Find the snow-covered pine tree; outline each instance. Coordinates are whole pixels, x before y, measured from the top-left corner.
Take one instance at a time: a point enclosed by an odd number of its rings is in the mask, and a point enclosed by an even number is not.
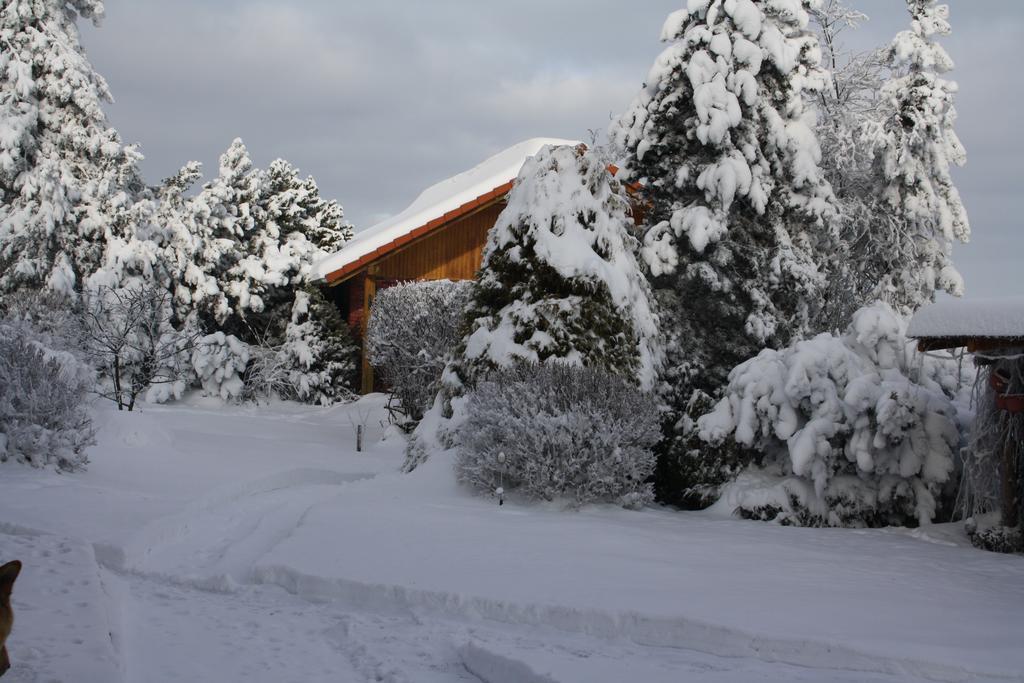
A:
[[[144,190],[137,171],[138,152],[123,145],[117,132],[109,126],[101,105],[111,100],[108,86],[86,58],[75,22],[79,18],[99,22],[104,8],[100,0],[8,0],[0,6],[0,181],[0,293],[23,287],[45,287],[69,294],[82,286],[84,278],[98,270],[107,258],[106,247],[112,235],[130,243],[135,195]],[[113,259],[122,263],[126,256],[122,249]]]
[[[288,374],[288,382],[294,393],[294,398],[310,403],[328,405],[350,398],[356,385],[356,372],[359,367],[359,349],[337,307],[317,287],[309,286],[295,293],[292,316],[286,330],[282,353],[284,364]]]
[[[952,246],[955,241],[968,242],[971,233],[967,213],[951,177],[951,167],[966,164],[966,153],[954,130],[956,83],[939,76],[951,70],[955,64],[936,39],[951,32],[948,6],[935,4],[934,0],[906,0],[912,19],[911,29],[898,34],[889,49],[889,63],[894,75],[883,87],[884,119],[866,134],[873,147],[877,181],[876,194],[881,197],[888,221],[877,251],[887,260],[879,295],[906,313],[934,299],[936,289],[960,296],[964,282],[952,262]]]
[[[161,260],[166,264],[169,275],[168,288],[172,292],[173,318],[175,325],[180,325],[194,313],[196,294],[193,290],[193,283],[204,283],[205,277],[201,265],[195,257],[200,249],[200,239],[193,204],[187,193],[202,177],[202,165],[192,160],[177,173],[164,181],[153,190],[156,200],[156,209],[153,221],[157,231],[155,239],[161,249]]]
[[[692,423],[686,412],[698,412],[722,389],[731,368],[765,347],[781,347],[804,332],[821,282],[814,256],[832,209],[832,193],[819,165],[820,150],[804,100],[827,85],[817,38],[809,31],[809,11],[819,0],[689,0],[688,7],[670,14],[661,36],[670,46],[656,59],[644,90],[611,130],[611,138],[622,150],[628,179],[643,182],[647,205],[643,254],[662,307],[668,346],[664,380],[671,412],[659,465],[658,495],[665,501],[682,503],[684,491],[694,476],[717,476],[718,465],[687,462],[702,455],[686,447]]]
[[[607,163],[595,151],[566,146],[544,148],[523,165],[507,205],[489,235],[476,288],[466,315],[470,325],[457,371],[463,380],[473,381],[481,371],[510,366],[518,361],[541,362],[551,359],[601,369],[633,379],[642,387],[651,388],[659,361],[658,328],[648,286],[637,260],[629,202],[622,185],[609,174]]]
[[[257,197],[252,207],[254,227],[244,238],[240,247],[244,256],[227,273],[227,292],[246,325],[256,327],[261,333],[277,336],[288,322],[296,288],[307,282],[313,264],[329,252],[339,249],[352,235],[352,228],[344,222],[340,204],[322,199],[315,181],[311,178],[301,179],[297,169],[286,161],[278,159],[262,174]]]
[[[258,197],[262,180],[259,170],[255,170],[247,149],[241,139],[236,139],[220,159],[218,177],[205,185],[200,193],[190,202],[197,240],[193,257],[193,266],[186,270],[186,280],[192,291],[192,300],[200,314],[205,332],[212,332],[225,329],[230,334],[236,334],[245,326],[238,321],[239,313],[248,307],[248,300],[240,302],[231,297],[231,272],[246,255],[245,246],[252,238],[255,227],[253,208]]]
[[[301,179],[295,167],[283,160],[275,160],[266,171],[255,169],[243,142],[236,139],[221,158],[219,175],[190,202],[191,210],[185,219],[194,222],[196,234],[192,266],[187,268],[185,279],[192,291],[178,300],[191,299],[202,313],[203,327],[209,331],[220,330],[252,343],[262,339],[281,340],[291,315],[295,291],[305,285],[313,264],[329,250],[335,250],[352,237],[352,227],[344,222],[342,209],[336,202],[323,200],[313,178]]]
[[[353,225],[344,219],[344,212],[340,203],[336,200],[325,201],[321,198],[318,186],[311,175],[302,181],[306,202],[310,208],[310,215],[315,216],[315,220],[308,223],[305,227],[304,233],[309,241],[322,251],[329,254],[334,253],[343,247],[345,243],[351,240],[354,235]]]

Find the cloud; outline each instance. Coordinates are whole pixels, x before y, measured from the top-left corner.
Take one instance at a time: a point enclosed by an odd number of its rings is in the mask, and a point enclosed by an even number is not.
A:
[[[656,39],[665,17],[686,0],[647,0],[638,4],[615,0],[519,0],[511,4],[460,0],[377,0],[371,3],[307,0],[105,0],[108,17],[101,28],[82,27],[89,56],[108,81],[117,101],[108,112],[126,140],[139,142],[147,158],[143,170],[154,183],[194,157],[215,168],[217,157],[237,135],[244,138],[258,165],[282,156],[317,178],[325,195],[339,199],[359,228],[402,209],[426,186],[471,166],[500,149],[532,136],[553,136],[586,139],[590,128],[605,128],[610,115],[626,108],[662,48]],[[956,175],[976,229],[974,243],[955,252],[973,294],[995,293],[1002,287],[986,266],[990,257],[1024,252],[1024,233],[1014,221],[1016,197],[1024,194],[1017,161],[1024,153],[1013,113],[1024,105],[1015,59],[1017,38],[1024,28],[1024,4],[1016,0],[985,0],[985,13],[977,10],[977,0],[951,0],[955,34],[944,43],[957,61],[956,77],[961,83],[959,131],[970,154],[969,167]],[[886,0],[848,0],[873,18],[850,36],[859,49],[885,44],[907,24],[903,3]]]

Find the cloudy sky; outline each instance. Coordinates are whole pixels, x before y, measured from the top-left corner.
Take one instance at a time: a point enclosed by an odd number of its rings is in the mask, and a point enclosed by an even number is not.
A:
[[[116,99],[108,114],[125,139],[142,145],[147,178],[154,183],[194,158],[215,174],[217,157],[235,137],[243,137],[257,165],[282,156],[317,178],[324,195],[339,199],[358,230],[404,208],[424,187],[467,168],[499,150],[530,137],[588,138],[589,129],[601,129],[629,103],[662,46],[656,41],[666,14],[684,5],[683,0],[519,0],[499,3],[482,0],[274,0],[106,0],[107,17],[100,28],[83,27],[83,39],[92,62],[108,81]],[[1024,3],[1019,0],[950,0],[955,33],[944,43],[957,63],[955,77],[960,83],[958,131],[969,152],[969,165],[955,175],[971,216],[974,235],[971,245],[956,248],[956,256],[972,297],[1024,294],[1024,238],[1017,198],[1024,196],[1024,138],[1019,131],[1024,105],[1024,68],[1017,57],[1024,35]],[[853,48],[884,44],[908,23],[900,0],[849,0],[872,19],[848,38]]]

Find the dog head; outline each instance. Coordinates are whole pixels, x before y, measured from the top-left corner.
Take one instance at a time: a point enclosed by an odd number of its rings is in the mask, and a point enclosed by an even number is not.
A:
[[[13,561],[0,566],[0,676],[11,667],[5,644],[13,626],[13,612],[11,608],[10,599],[13,585],[21,570],[22,564],[18,561]]]

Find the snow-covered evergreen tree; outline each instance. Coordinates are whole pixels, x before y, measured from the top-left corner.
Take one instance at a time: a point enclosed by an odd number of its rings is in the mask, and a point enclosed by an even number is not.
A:
[[[554,358],[572,364],[597,367],[637,380],[645,389],[652,386],[659,359],[656,316],[652,309],[649,288],[637,260],[628,199],[621,184],[609,174],[607,164],[597,152],[568,147],[546,147],[523,165],[507,205],[489,235],[480,276],[466,316],[470,322],[460,370],[464,378],[475,378],[481,370],[511,366],[515,361],[541,362]]]
[[[295,399],[321,405],[330,405],[352,397],[359,365],[359,349],[336,306],[316,287],[308,287],[303,291],[296,291],[291,318],[285,332],[285,340],[281,350],[287,372],[287,378]]]
[[[963,290],[963,280],[951,261],[954,241],[968,242],[970,229],[967,213],[951,177],[951,167],[966,164],[966,153],[954,130],[956,115],[954,100],[957,84],[940,76],[951,70],[955,64],[936,39],[951,32],[948,6],[935,4],[934,0],[906,0],[912,19],[911,29],[898,34],[889,49],[889,63],[894,75],[883,87],[884,119],[865,134],[874,151],[877,184],[875,191],[882,199],[888,220],[885,243],[878,245],[879,252],[886,261],[880,295],[901,310],[910,311],[933,299],[937,289],[959,296]]]
[[[23,287],[46,287],[69,294],[82,286],[83,280],[105,265],[145,269],[145,264],[126,264],[134,259],[139,246],[133,235],[136,197],[145,190],[137,172],[138,152],[123,145],[117,132],[108,125],[102,106],[111,99],[106,83],[86,58],[75,23],[78,17],[98,22],[104,9],[100,0],[8,0],[0,6],[0,237],[0,293]],[[113,257],[106,253],[109,241],[122,241]]]
[[[180,325],[193,314],[195,297],[193,283],[203,283],[204,279],[200,265],[193,256],[199,251],[200,237],[191,200],[186,194],[202,177],[202,165],[194,161],[185,165],[179,172],[163,181],[153,192],[156,204],[152,221],[155,228],[154,240],[161,252],[161,261],[165,264],[168,275],[167,288],[171,291],[175,323]]]
[[[817,40],[809,29],[809,11],[819,0],[689,0],[688,7],[669,15],[661,36],[670,46],[658,57],[641,94],[611,130],[612,139],[622,148],[628,178],[643,183],[647,204],[643,254],[662,307],[668,346],[664,380],[672,413],[659,467],[659,496],[677,503],[685,458],[700,457],[685,446],[690,423],[685,414],[722,389],[731,368],[765,347],[780,347],[805,331],[821,282],[814,251],[824,242],[833,196],[820,166],[820,151],[805,100],[828,84]]]
[[[198,339],[191,357],[195,383],[202,388],[206,395],[219,397],[225,401],[241,400],[245,387],[242,377],[250,361],[251,353],[249,345],[235,337],[221,332],[215,332]]]
[[[338,250],[352,235],[351,227],[344,222],[340,205],[322,200],[313,178],[301,179],[297,169],[284,160],[278,159],[261,175],[257,198],[252,208],[254,227],[250,234],[244,236],[240,248],[245,256],[227,272],[227,293],[248,324],[268,331],[279,322],[288,322],[287,310],[293,305],[295,288],[307,282],[313,264],[331,250]]]
[[[244,246],[250,241],[255,230],[253,211],[262,179],[256,170],[242,141],[237,138],[220,158],[218,177],[206,184],[191,203],[192,217],[198,239],[192,256],[194,265],[186,271],[187,280],[192,290],[192,301],[203,313],[205,327],[211,331],[225,326],[229,318],[245,310],[249,303],[248,299],[238,302],[230,298],[231,272],[245,256]],[[239,333],[241,325],[230,325],[230,333]]]
[[[221,158],[219,175],[190,202],[191,213],[184,218],[194,226],[193,257],[184,274],[191,291],[177,298],[189,301],[202,312],[206,330],[221,330],[253,343],[265,338],[280,340],[290,319],[296,291],[306,284],[313,263],[351,238],[352,227],[344,222],[342,209],[336,202],[323,200],[313,178],[301,179],[297,170],[286,161],[277,160],[265,171],[255,168],[243,142],[236,139]],[[187,166],[178,180],[185,183],[191,176]]]

